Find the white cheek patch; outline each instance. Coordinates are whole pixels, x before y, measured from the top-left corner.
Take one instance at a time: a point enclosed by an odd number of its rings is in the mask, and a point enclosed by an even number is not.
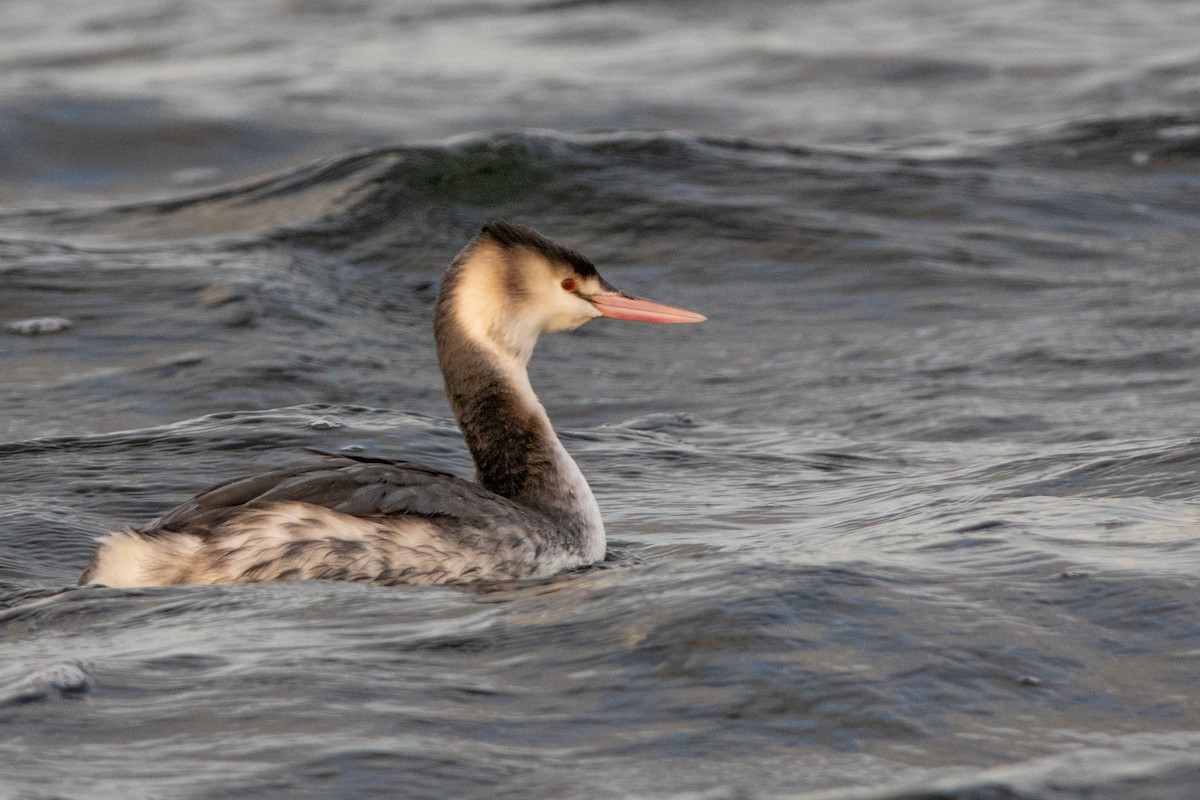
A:
[[[560,308],[547,325],[544,332],[554,332],[574,329],[593,319],[603,315],[595,306],[572,293],[563,292],[564,297],[559,304]]]
[[[453,297],[454,316],[467,336],[482,347],[502,357],[514,357],[522,364],[527,364],[540,334],[574,329],[603,314],[590,303],[574,293],[562,288],[560,273],[543,258],[534,254],[525,254],[515,271],[522,283],[519,298],[509,298],[510,288],[505,283],[510,272],[503,253],[482,247],[472,258],[472,263],[463,270]],[[586,291],[599,290],[599,281],[587,281]]]

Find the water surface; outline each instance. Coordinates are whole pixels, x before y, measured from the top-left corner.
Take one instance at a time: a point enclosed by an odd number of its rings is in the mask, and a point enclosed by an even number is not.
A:
[[[288,3],[266,11],[236,4],[12,6],[0,76],[0,322],[65,319],[38,336],[21,326],[0,333],[0,726],[0,793],[15,797],[946,798],[1193,798],[1200,781],[1200,563],[1196,410],[1200,247],[1200,53],[1192,3],[1111,2],[1083,11],[1065,3],[933,3],[918,7],[864,3],[750,3],[739,10],[674,3]],[[429,330],[440,270],[489,216],[521,221],[587,253],[619,287],[709,314],[706,325],[653,328],[606,321],[540,343],[531,378],[596,491],[613,543],[604,565],[546,581],[481,589],[369,587],[328,583],[121,590],[73,587],[99,533],[150,518],[214,480],[309,459],[306,447],[407,458],[469,476],[471,467],[443,398]]]

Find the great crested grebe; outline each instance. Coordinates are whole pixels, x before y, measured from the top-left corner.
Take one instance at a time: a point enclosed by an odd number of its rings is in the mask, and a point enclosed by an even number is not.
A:
[[[217,484],[144,526],[107,534],[79,582],[117,587],[325,579],[390,584],[430,584],[540,577],[603,560],[606,550],[605,532],[596,499],[578,467],[562,445],[530,384],[526,368],[539,334],[572,329],[598,316],[656,323],[703,322],[700,314],[625,295],[603,280],[589,260],[525,227],[493,220],[463,248],[446,270],[437,302],[434,327],[437,353],[449,403],[476,464],[476,483],[402,461],[337,456],[320,464],[272,471]]]

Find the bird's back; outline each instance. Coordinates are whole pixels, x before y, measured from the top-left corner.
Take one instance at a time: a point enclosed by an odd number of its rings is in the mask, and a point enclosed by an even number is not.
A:
[[[574,566],[572,553],[561,551],[556,527],[542,515],[454,476],[401,461],[340,458],[336,461],[271,471],[215,485],[142,527],[109,534],[79,582],[123,586],[211,583],[230,584],[279,580],[330,579],[389,584],[427,584],[536,577]]]

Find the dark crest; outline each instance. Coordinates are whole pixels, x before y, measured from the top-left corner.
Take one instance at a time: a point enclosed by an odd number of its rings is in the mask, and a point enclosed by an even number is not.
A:
[[[494,219],[485,224],[481,230],[480,236],[488,238],[505,249],[512,250],[523,248],[540,253],[552,262],[557,262],[569,265],[585,278],[598,274],[593,262],[577,252],[552,241],[530,228],[498,219]]]

